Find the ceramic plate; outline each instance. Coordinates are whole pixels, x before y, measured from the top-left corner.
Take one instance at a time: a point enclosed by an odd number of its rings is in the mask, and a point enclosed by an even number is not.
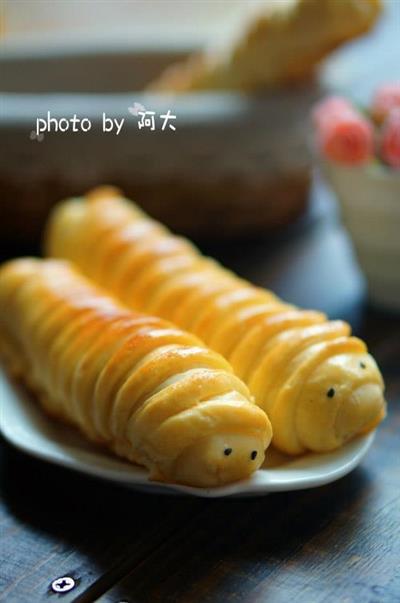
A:
[[[284,456],[275,451],[268,451],[266,464],[249,479],[226,486],[208,489],[191,487],[174,484],[166,485],[150,481],[146,470],[123,461],[90,444],[75,431],[48,418],[25,390],[7,378],[4,372],[0,370],[0,398],[1,402],[0,429],[4,437],[18,448],[36,457],[77,471],[108,480],[120,483],[128,487],[152,493],[181,494],[215,498],[229,496],[256,496],[276,492],[316,487],[334,481],[347,474],[358,465],[372,444],[374,437],[374,433],[357,438],[339,450],[325,454],[310,454],[295,459]]]

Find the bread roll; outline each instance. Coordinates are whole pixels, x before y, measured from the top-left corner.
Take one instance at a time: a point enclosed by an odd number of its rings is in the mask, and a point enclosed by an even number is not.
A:
[[[245,13],[240,21],[240,30],[228,33],[227,39],[216,40],[214,45],[201,54],[192,55],[185,61],[170,66],[148,87],[154,91],[187,92],[203,90],[252,90],[291,84],[311,77],[318,63],[333,50],[345,42],[368,31],[376,21],[381,11],[381,0],[274,0],[244,4]]]
[[[251,285],[210,259],[203,257],[196,248],[187,241],[173,235],[165,228],[147,216],[112,188],[104,187],[93,191],[84,198],[68,201],[56,208],[48,225],[47,250],[50,255],[73,260],[85,274],[106,288],[130,307],[166,318],[195,334],[230,362],[237,376],[247,384],[258,405],[266,411],[272,423],[274,445],[284,452],[295,455],[309,450],[321,452],[337,448],[355,436],[373,429],[385,416],[382,376],[374,360],[361,340],[351,336],[349,325],[341,321],[329,322],[321,312],[301,310],[278,299],[273,293]]]
[[[108,447],[119,455],[149,468],[151,479],[175,482],[196,486],[217,486],[247,477],[263,463],[265,450],[271,441],[271,426],[265,413],[253,403],[247,388],[233,373],[228,363],[218,354],[204,347],[195,336],[184,332],[161,319],[133,313],[97,289],[65,262],[50,260],[20,259],[6,264],[0,270],[0,350],[10,369],[36,392],[44,409],[53,416],[77,426],[91,440]]]

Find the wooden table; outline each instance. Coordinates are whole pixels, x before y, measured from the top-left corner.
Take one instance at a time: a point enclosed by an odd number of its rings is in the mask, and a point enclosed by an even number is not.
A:
[[[400,601],[400,453],[399,442],[400,416],[400,319],[365,307],[363,284],[353,260],[347,238],[339,226],[331,200],[319,186],[311,215],[287,235],[273,240],[207,247],[225,262],[258,283],[271,286],[289,300],[328,311],[331,316],[348,318],[357,332],[367,340],[385,375],[390,414],[379,430],[374,447],[358,469],[338,482],[317,489],[242,500],[229,499],[209,500],[140,494],[29,458],[2,443],[1,480],[3,495],[0,512],[2,534],[0,600],[9,603],[39,603],[53,600],[108,603],[129,602],[248,602],[288,603],[340,602],[386,603]],[[50,590],[53,579],[65,576],[74,578],[76,586],[70,591],[59,595]]]

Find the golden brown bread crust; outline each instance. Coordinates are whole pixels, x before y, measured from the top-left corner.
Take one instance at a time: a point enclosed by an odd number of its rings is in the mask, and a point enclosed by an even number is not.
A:
[[[298,454],[307,450],[322,451],[334,449],[358,434],[371,429],[381,421],[385,413],[382,376],[362,340],[350,336],[350,327],[342,321],[329,321],[319,312],[301,310],[281,301],[272,293],[253,286],[199,253],[187,240],[174,236],[162,225],[152,220],[112,188],[103,187],[88,194],[86,199],[76,199],[60,205],[54,212],[48,226],[46,247],[49,255],[71,259],[88,276],[109,290],[128,306],[166,318],[197,335],[213,349],[225,356],[237,374],[249,387],[257,402],[269,415],[273,429],[274,444],[287,453]]]
[[[271,439],[271,426],[264,412],[253,403],[246,387],[233,373],[231,367],[220,355],[205,348],[196,337],[177,328],[163,320],[133,313],[99,291],[63,261],[23,259],[8,263],[0,269],[0,350],[9,368],[37,393],[42,405],[50,415],[78,426],[87,437],[110,448],[119,455],[147,467],[153,479],[180,482],[195,486],[214,486],[247,477],[263,463],[265,450]]]
[[[229,89],[250,90],[263,87],[285,85],[309,78],[318,62],[341,44],[368,31],[375,22],[381,10],[381,0],[281,0],[262,4],[259,10],[246,26],[241,35],[229,49],[224,48],[222,52],[209,52],[189,57],[185,62],[171,66],[155,81],[149,87],[154,90],[180,92],[213,89]]]

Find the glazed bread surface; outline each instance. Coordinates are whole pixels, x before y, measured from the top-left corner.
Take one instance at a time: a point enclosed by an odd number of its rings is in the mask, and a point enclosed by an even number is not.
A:
[[[386,416],[382,377],[374,360],[361,340],[351,335],[349,324],[341,321],[330,321],[320,312],[299,309],[280,300],[271,292],[251,285],[210,259],[202,256],[190,242],[172,234],[164,227],[150,218],[112,187],[102,187],[94,190],[85,197],[61,203],[54,211],[48,225],[46,241],[47,252],[53,256],[72,260],[89,277],[106,288],[129,307],[166,318],[183,328],[194,333],[230,362],[237,376],[247,384],[258,405],[266,411],[272,423],[274,445],[284,452],[295,455],[309,450],[321,452],[337,448],[355,436],[373,429]]]
[[[271,441],[271,426],[265,413],[254,404],[246,386],[234,375],[230,366],[220,355],[206,348],[195,336],[184,332],[164,320],[133,313],[97,289],[66,262],[51,260],[21,259],[9,262],[0,268],[0,352],[8,368],[37,394],[44,409],[51,415],[76,426],[91,440],[108,447],[119,455],[148,468],[152,479],[177,482],[194,486],[217,486],[247,477],[263,464],[265,450]]]

